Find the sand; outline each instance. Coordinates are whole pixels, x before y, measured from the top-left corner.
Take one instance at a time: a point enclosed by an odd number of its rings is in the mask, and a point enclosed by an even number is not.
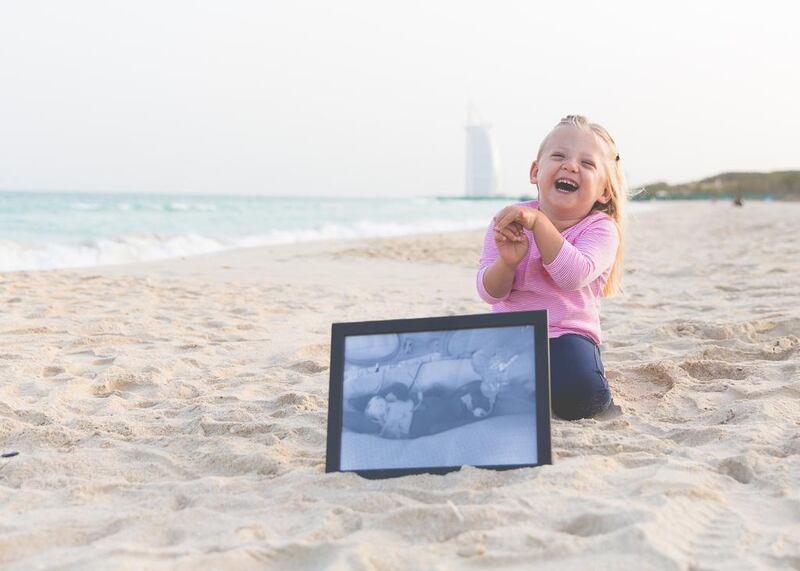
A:
[[[11,569],[493,569],[800,569],[800,224],[800,205],[774,202],[733,207],[727,203],[664,203],[639,214],[630,224],[625,295],[603,301],[604,360],[617,407],[596,420],[553,421],[553,466],[497,472],[469,467],[444,476],[422,475],[373,482],[351,474],[324,474],[330,330],[331,322],[487,312],[473,289],[482,232],[252,249],[181,260],[104,268],[3,274],[0,286],[0,451],[19,450],[18,457],[0,463],[0,567]]]

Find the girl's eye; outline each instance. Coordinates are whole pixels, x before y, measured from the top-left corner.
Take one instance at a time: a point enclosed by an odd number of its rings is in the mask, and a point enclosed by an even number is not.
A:
[[[583,164],[588,167],[594,168],[595,167],[595,163],[591,161],[583,161]]]
[[[563,154],[559,153],[553,153],[551,156],[554,158],[563,158],[564,156]]]

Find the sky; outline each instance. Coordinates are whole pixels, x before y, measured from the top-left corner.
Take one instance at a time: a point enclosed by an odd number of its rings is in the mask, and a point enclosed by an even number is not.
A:
[[[319,1],[86,1],[4,0],[0,5],[0,190],[256,194],[290,196],[425,196],[464,193],[465,125],[470,100],[489,124],[501,161],[502,192],[512,195],[529,193],[528,168],[542,139],[564,114],[583,114],[606,127],[615,139],[631,186],[661,181],[679,183],[729,171],[800,170],[800,64],[800,4],[781,1],[588,2],[357,0]]]

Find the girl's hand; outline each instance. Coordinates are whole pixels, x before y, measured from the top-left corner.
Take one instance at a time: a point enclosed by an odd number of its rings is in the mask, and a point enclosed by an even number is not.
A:
[[[521,227],[518,223],[513,223],[502,230],[495,229],[494,234],[495,244],[501,260],[509,267],[515,269],[526,255],[529,247],[529,242]]]
[[[529,207],[509,206],[502,209],[494,218],[495,223],[494,230],[495,243],[502,261],[511,267],[516,268],[528,251],[529,243],[527,236],[523,233],[523,228],[533,229],[538,211]]]
[[[516,223],[524,228],[532,231],[539,211],[535,209],[528,207],[512,205],[504,208],[495,216],[495,229],[503,229],[514,223]]]

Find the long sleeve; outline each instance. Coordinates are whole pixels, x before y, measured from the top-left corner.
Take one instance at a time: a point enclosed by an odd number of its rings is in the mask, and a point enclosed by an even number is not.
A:
[[[494,239],[494,221],[492,221],[487,229],[477,275],[476,285],[478,294],[485,302],[493,305],[502,301],[508,298],[511,292],[505,296],[500,298],[496,298],[490,295],[485,288],[483,281],[484,274],[499,256]]]
[[[549,264],[543,266],[557,286],[566,291],[579,290],[592,282],[613,265],[619,243],[619,236],[616,225],[613,220],[607,217],[599,217],[572,243],[565,241],[555,259]]]
[[[493,221],[487,229],[476,278],[476,287],[480,298],[490,305],[493,312],[548,310],[548,336],[552,338],[571,333],[587,336],[598,344],[602,343],[599,312],[604,276],[614,263],[619,242],[619,236],[615,222],[603,212],[594,212],[562,233],[565,241],[552,263],[545,266],[531,231],[524,230],[529,240],[529,251],[517,267],[511,290],[503,299],[490,296],[483,284],[484,274],[499,256],[494,240]],[[533,201],[522,205],[537,208],[539,202]]]

